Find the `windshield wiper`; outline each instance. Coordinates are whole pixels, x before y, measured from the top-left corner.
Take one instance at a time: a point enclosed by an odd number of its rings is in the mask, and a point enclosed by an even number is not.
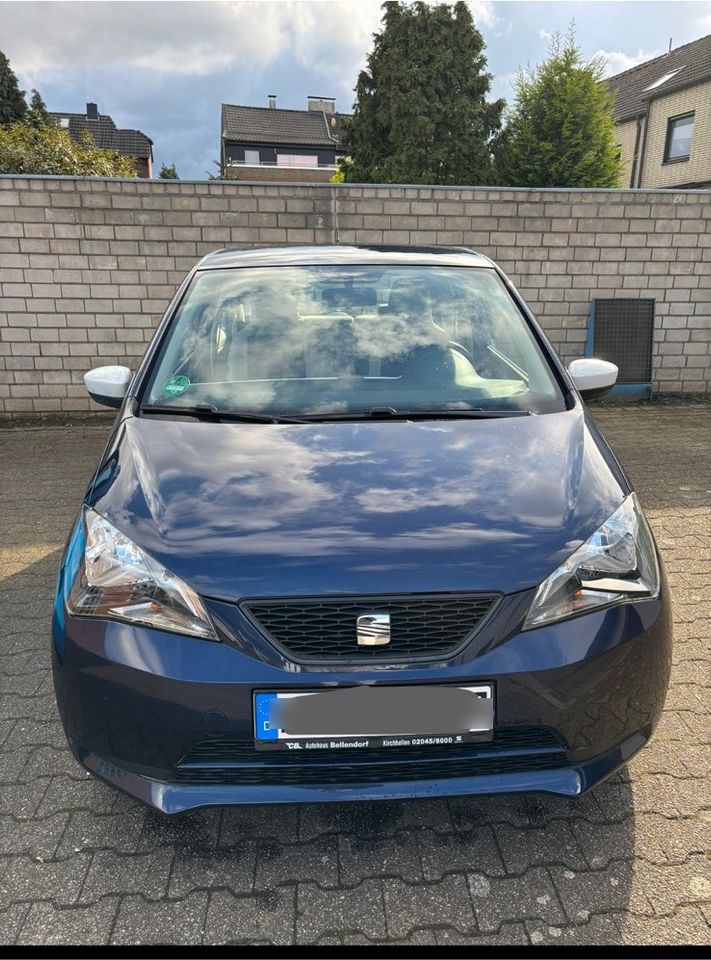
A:
[[[303,421],[360,420],[409,420],[452,419],[456,418],[473,419],[492,419],[527,416],[532,413],[528,410],[504,410],[477,408],[461,409],[462,408],[448,409],[437,408],[431,409],[398,409],[390,407],[376,407],[369,410],[305,415]]]
[[[281,424],[282,423],[301,423],[308,422],[302,419],[264,414],[226,410],[221,409],[210,403],[200,403],[193,406],[174,406],[167,404],[143,404],[140,409],[142,413],[171,415],[192,417],[200,420],[213,421],[217,422],[221,421]]]

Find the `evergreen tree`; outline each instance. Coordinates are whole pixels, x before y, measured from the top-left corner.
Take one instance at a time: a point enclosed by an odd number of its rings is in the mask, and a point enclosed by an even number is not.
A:
[[[16,75],[10,65],[8,58],[0,50],[0,126],[24,119],[27,109],[24,92],[20,90]]]
[[[180,179],[175,167],[175,164],[168,165],[162,164],[159,174],[159,179],[167,179],[176,180]]]
[[[414,3],[384,2],[382,31],[375,35],[366,70],[359,73],[353,119],[346,125],[345,138],[351,161],[344,174],[349,182],[383,182],[449,184],[489,184],[492,175],[490,141],[500,124],[504,101],[487,102],[491,78],[485,69],[484,42],[466,3],[428,5],[420,0]]]
[[[27,121],[34,127],[39,127],[50,123],[50,117],[43,99],[37,90],[33,88],[28,112],[26,116]]]
[[[509,186],[538,187],[615,187],[619,183],[620,165],[613,118],[614,95],[603,82],[604,61],[597,57],[585,64],[571,28],[565,40],[556,34],[552,39],[547,60],[535,68],[519,72],[516,82],[514,105],[506,119],[506,126],[494,147],[498,183]]]

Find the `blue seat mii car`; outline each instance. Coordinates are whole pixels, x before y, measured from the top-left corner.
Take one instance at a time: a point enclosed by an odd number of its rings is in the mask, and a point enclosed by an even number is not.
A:
[[[120,411],[81,506],[61,563],[53,624],[53,660],[57,699],[71,750],[88,771],[166,813],[215,804],[373,799],[525,791],[577,796],[622,766],[649,739],[660,715],[669,678],[671,637],[668,591],[655,542],[630,483],[583,403],[611,388],[618,371],[603,360],[575,360],[566,371],[512,284],[489,259],[468,250],[327,246],[212,253],[198,264],[179,288],[135,376],[123,366],[94,369],[84,379],[93,398]]]

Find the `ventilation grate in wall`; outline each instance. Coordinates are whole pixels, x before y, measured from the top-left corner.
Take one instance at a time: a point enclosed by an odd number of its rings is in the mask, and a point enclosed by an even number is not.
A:
[[[593,356],[616,364],[619,368],[618,383],[649,383],[652,378],[652,347],[654,327],[654,299],[594,299],[593,304]]]

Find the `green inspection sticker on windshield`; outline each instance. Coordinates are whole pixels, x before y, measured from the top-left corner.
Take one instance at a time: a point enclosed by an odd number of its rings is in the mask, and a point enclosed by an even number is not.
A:
[[[174,376],[168,379],[163,388],[163,393],[167,396],[178,396],[187,391],[190,386],[190,381],[188,377],[178,375],[180,376]]]

